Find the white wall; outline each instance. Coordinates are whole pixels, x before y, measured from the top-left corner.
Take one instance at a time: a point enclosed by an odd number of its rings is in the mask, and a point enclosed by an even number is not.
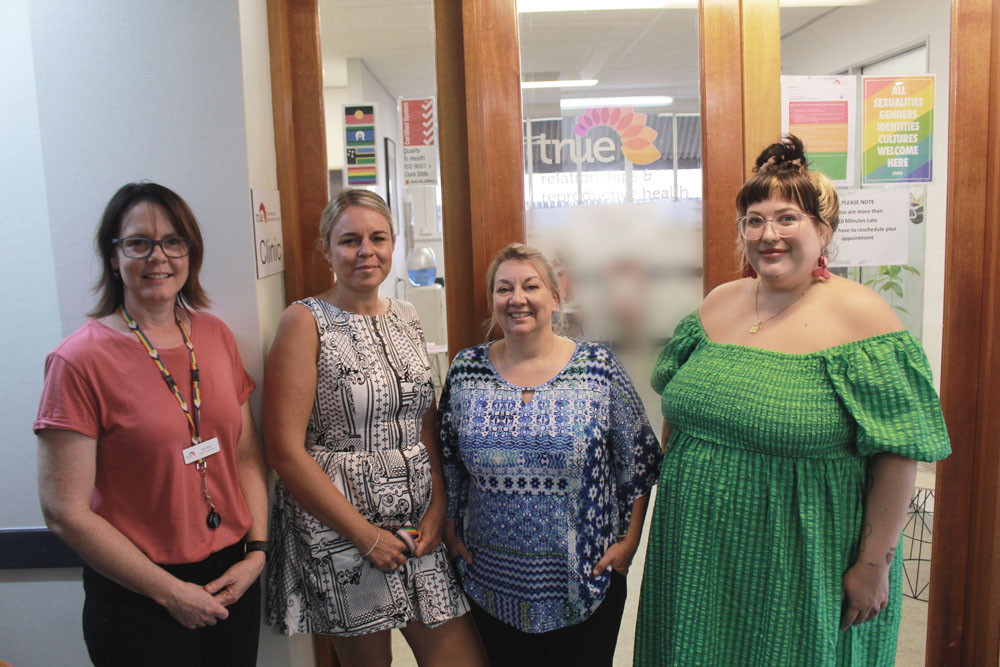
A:
[[[329,170],[345,169],[345,137],[343,116],[343,106],[348,103],[348,94],[346,86],[325,86],[323,90],[326,132],[327,160]]]
[[[935,132],[933,144],[933,183],[927,185],[924,264],[924,294],[922,340],[937,382],[940,376],[943,311],[946,201],[948,152],[947,139],[949,112],[950,2],[946,0],[879,0],[873,4],[839,8],[814,23],[782,40],[782,73],[800,75],[832,74],[854,66],[869,63],[925,40],[928,47],[928,71],[936,75],[935,102]]]
[[[5,205],[0,221],[7,243],[2,291],[4,345],[0,352],[5,381],[0,387],[0,425],[6,435],[0,442],[6,492],[0,497],[0,528],[41,526],[35,479],[35,440],[29,427],[37,409],[45,355],[82,323],[94,300],[90,289],[99,272],[92,239],[102,207],[118,187],[129,181],[150,178],[181,193],[200,220],[207,250],[201,276],[217,313],[233,330],[247,369],[260,384],[265,351],[284,304],[282,276],[256,281],[249,188],[276,189],[265,0],[213,3],[191,0],[154,3],[123,3],[116,0],[6,0],[0,4],[0,61],[6,105],[0,131],[0,192]],[[79,569],[0,571],[0,658],[20,667],[89,665],[80,627],[83,594]],[[267,628],[261,638],[261,665],[312,665],[309,638],[291,642]]]

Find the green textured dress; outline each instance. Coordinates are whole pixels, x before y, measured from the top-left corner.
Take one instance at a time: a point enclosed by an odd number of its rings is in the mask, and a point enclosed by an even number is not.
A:
[[[807,354],[792,354],[711,342],[694,312],[683,320],[656,363],[652,383],[662,395],[662,410],[673,429],[662,465],[642,585],[635,648],[635,665],[657,666],[892,666],[900,619],[902,559],[897,557],[890,568],[890,602],[874,621],[840,632],[841,576],[854,563],[862,522],[866,465],[873,454],[886,451],[926,462],[944,457],[951,451],[926,357],[918,342],[908,332],[893,332]]]

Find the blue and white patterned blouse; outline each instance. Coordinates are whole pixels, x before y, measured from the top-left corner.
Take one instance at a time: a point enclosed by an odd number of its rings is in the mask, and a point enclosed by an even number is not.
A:
[[[634,500],[648,493],[657,479],[662,455],[639,398],[625,370],[606,346],[579,340],[571,360],[557,376],[538,387],[516,387],[503,379],[488,360],[488,343],[459,352],[450,368],[439,412],[444,468],[448,491],[448,519],[454,519],[474,562],[459,562],[466,594],[494,617],[525,632],[540,633],[578,623],[589,617],[604,598],[610,579],[610,568],[598,577],[591,572],[609,546],[626,534]],[[529,402],[522,401],[523,390],[535,391]]]

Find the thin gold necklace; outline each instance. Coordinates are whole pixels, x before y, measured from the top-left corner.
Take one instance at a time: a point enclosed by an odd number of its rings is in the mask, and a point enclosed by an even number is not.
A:
[[[755,290],[755,298],[754,303],[756,320],[749,330],[749,334],[756,334],[762,327],[762,325],[776,317],[793,304],[797,302],[812,286],[812,281],[799,295],[768,318],[761,321],[758,310],[758,301],[760,280],[758,280]]]

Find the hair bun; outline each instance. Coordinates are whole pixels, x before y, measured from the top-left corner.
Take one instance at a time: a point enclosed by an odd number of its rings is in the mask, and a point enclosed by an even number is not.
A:
[[[770,145],[759,155],[756,161],[754,171],[763,174],[789,170],[804,172],[807,167],[802,140],[793,135],[788,135],[781,141]]]

